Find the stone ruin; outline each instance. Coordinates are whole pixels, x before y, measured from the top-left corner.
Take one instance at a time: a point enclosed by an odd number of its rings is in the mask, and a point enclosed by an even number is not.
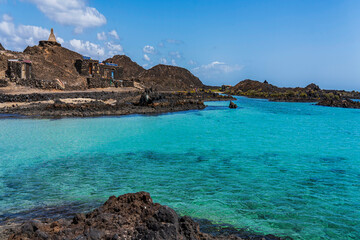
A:
[[[0,72],[0,80],[1,78],[0,87],[6,87],[10,81],[20,85],[44,89],[70,89],[74,86],[69,84],[69,82],[79,79],[81,85],[80,89],[91,88],[122,87],[134,87],[134,82],[129,80],[123,80],[123,68],[113,63],[107,62],[102,63],[97,60],[82,56],[65,48],[62,48],[60,43],[57,42],[53,29],[52,28],[48,40],[39,41],[39,46],[29,47],[22,53],[17,54],[13,53],[4,53],[0,58],[2,57],[2,67],[3,71]]]
[[[83,56],[83,59],[76,60],[75,66],[79,74],[87,77],[87,84],[89,88],[94,88],[117,87],[134,87],[134,81],[124,80],[121,79],[123,74],[123,68],[118,66],[117,64],[109,63],[104,63],[97,61],[99,60],[94,60],[89,57]]]
[[[30,60],[14,59],[9,59],[8,62],[8,69],[6,73],[8,77],[11,81],[15,81],[19,79],[30,79],[31,77],[32,63]]]

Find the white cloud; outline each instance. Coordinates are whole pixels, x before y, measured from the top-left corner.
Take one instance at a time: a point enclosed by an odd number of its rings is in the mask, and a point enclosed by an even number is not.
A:
[[[43,27],[24,25],[19,25],[17,29],[17,33],[21,36],[30,36],[37,39],[47,39],[50,33],[49,30],[42,28]]]
[[[83,54],[96,57],[103,57],[105,54],[105,49],[99,45],[86,41],[75,39],[73,39],[69,41],[69,42],[72,49]]]
[[[112,57],[113,56],[119,54],[123,54],[123,47],[119,44],[114,44],[110,42],[107,42],[107,48],[109,51],[107,55]]]
[[[173,52],[169,52],[169,55],[174,58],[181,59],[182,58],[182,54],[180,52],[176,51],[171,51]]]
[[[119,39],[119,37],[116,31],[117,30],[113,30],[108,33],[108,34],[117,40]]]
[[[0,33],[4,34],[2,35],[6,35],[10,36],[15,34],[15,25],[11,22],[4,21],[0,22]]]
[[[175,60],[173,59],[172,58],[171,65],[176,66],[177,66],[177,64]]]
[[[107,45],[108,49],[121,52],[123,51],[123,47],[119,44],[115,44],[108,42]]]
[[[150,65],[147,63],[142,65],[143,68],[146,68]]]
[[[143,58],[145,61],[150,61],[151,60],[149,56],[146,54],[145,55],[144,53]]]
[[[81,33],[85,28],[96,27],[106,24],[106,20],[105,16],[100,13],[97,9],[87,6],[86,1],[84,0],[26,0],[33,3],[34,3],[40,11],[44,13],[47,17],[56,22],[65,25],[75,26],[75,33]]]
[[[195,61],[191,60],[187,63],[190,65],[196,65],[197,63]]]
[[[154,54],[155,52],[155,48],[153,46],[147,45],[145,47],[144,45],[143,52],[149,54]]]
[[[163,64],[167,64],[167,59],[165,58],[160,58],[160,63]]]
[[[7,14],[3,15],[3,20],[0,24],[0,42],[5,45],[9,49],[18,51],[22,51],[27,45],[35,45],[40,40],[47,40],[50,32],[49,30],[38,26],[26,25],[20,25],[16,26],[12,21],[12,17],[11,19]]]
[[[105,32],[100,32],[102,33],[97,33],[97,39],[101,41],[106,40],[107,39],[106,34]]]
[[[13,20],[13,19],[10,15],[6,14],[3,15],[3,20],[7,22],[9,22]]]
[[[228,74],[233,72],[242,70],[243,68],[243,66],[237,65],[230,65],[223,62],[218,61],[214,61],[214,62],[194,68],[193,71],[201,75],[206,75],[208,76],[218,74]]]
[[[60,42],[58,43],[63,44],[65,42],[64,39],[60,38],[62,37],[58,37],[56,38],[57,42]]]

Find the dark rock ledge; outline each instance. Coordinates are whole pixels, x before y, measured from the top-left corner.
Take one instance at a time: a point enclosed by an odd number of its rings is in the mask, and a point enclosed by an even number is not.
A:
[[[87,214],[76,214],[72,220],[62,219],[56,221],[52,220],[33,220],[26,222],[12,230],[8,239],[12,240],[29,239],[48,239],[61,240],[66,239],[89,240],[106,239],[104,240],[129,239],[192,239],[196,240],[229,239],[239,240],[243,239],[254,240],[279,240],[283,239],[272,235],[261,236],[252,234],[246,235],[242,232],[237,232],[236,229],[219,234],[211,235],[200,231],[199,224],[187,216],[179,217],[174,210],[166,206],[157,203],[153,203],[149,193],[143,192],[126,194],[118,197],[112,196],[106,201],[104,205]]]

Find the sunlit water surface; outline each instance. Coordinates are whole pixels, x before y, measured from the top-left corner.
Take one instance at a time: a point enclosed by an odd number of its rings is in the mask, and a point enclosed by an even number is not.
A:
[[[354,239],[360,235],[360,110],[322,107],[307,103],[277,103],[257,99],[237,98],[238,110],[227,109],[228,102],[208,102],[209,107],[202,111],[192,111],[154,116],[137,116],[50,120],[10,119],[0,120],[0,216],[5,217],[22,211],[45,206],[79,204],[86,210],[105,201],[109,196],[139,191],[149,191],[155,201],[175,208],[179,214],[208,219],[216,223],[224,223],[261,233],[292,237],[296,239]]]

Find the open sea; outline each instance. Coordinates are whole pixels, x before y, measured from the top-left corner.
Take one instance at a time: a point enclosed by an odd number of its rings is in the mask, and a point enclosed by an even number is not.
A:
[[[238,109],[227,109],[229,102],[208,102],[206,110],[182,112],[152,116],[138,116],[62,119],[58,120],[0,119],[0,220],[29,214],[28,210],[50,208],[54,206],[77,206],[77,210],[88,211],[104,202],[109,196],[147,190],[156,202],[170,206],[180,214],[202,219],[208,219],[215,223],[227,224],[258,233],[289,236],[295,239],[357,239],[360,235],[360,110],[316,106],[311,103],[282,103],[238,97]]]

